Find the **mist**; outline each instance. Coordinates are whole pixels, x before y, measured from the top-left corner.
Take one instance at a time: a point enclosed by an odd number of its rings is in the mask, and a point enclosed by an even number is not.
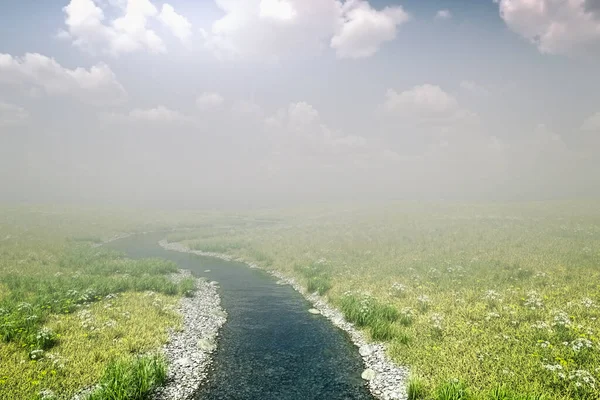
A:
[[[337,1],[172,1],[169,5],[150,1],[50,0],[41,5],[27,1],[0,7],[0,201],[7,203],[75,203],[184,208],[223,207],[269,207],[321,202],[389,200],[531,200],[600,196],[600,81],[596,70],[600,59],[600,18],[591,0],[548,5],[546,10],[529,8],[527,1],[437,2]],[[566,27],[558,33],[552,31],[553,23]]]

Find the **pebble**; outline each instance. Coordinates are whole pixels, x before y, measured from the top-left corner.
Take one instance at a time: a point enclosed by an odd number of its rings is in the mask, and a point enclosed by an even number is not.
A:
[[[196,291],[194,297],[181,299],[177,310],[182,314],[184,321],[182,331],[171,331],[168,342],[163,348],[168,364],[167,384],[156,391],[153,396],[152,400],[180,400],[191,399],[206,379],[208,370],[212,360],[211,355],[216,350],[219,330],[226,320],[227,315],[220,305],[220,298],[217,292],[217,285],[209,283],[202,279],[196,279]],[[182,270],[170,277],[176,282],[192,276],[190,271]]]

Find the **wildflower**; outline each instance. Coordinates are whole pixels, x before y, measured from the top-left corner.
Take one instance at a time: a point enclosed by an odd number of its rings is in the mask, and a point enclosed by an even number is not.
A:
[[[44,357],[44,351],[40,349],[34,349],[36,350],[32,350],[29,354],[30,359],[34,360],[38,360]]]
[[[430,298],[426,295],[420,295],[417,299],[417,301],[421,310],[426,310],[429,306],[431,303],[431,302]]]
[[[566,328],[571,326],[571,322],[570,318],[567,313],[566,313],[562,311],[558,311],[555,315],[553,319],[553,326],[558,327]]]
[[[439,331],[443,330],[443,323],[444,319],[443,315],[442,315],[438,313],[434,313],[430,317],[433,329]]]
[[[546,330],[551,331],[551,328],[549,324],[544,321],[538,321],[530,326],[533,327],[531,328],[542,330]]]
[[[394,295],[399,296],[404,295],[407,291],[408,290],[407,286],[397,282],[394,282],[392,285],[391,290],[391,294]]]
[[[499,293],[493,290],[489,290],[487,291],[486,291],[483,297],[484,300],[491,301],[491,302],[498,301],[502,301],[501,296]]]
[[[486,321],[491,321],[493,319],[500,318],[500,314],[496,312],[490,312],[485,316]]]
[[[527,297],[524,304],[524,306],[533,310],[544,307],[543,306],[543,302],[541,296],[535,291],[530,291],[527,293]]]
[[[582,299],[581,303],[584,307],[589,308],[590,308],[594,307],[594,303],[592,299],[588,298],[583,298],[585,299]]]
[[[563,370],[563,367],[559,364],[544,364],[543,367],[545,369],[552,372],[561,371]]]
[[[47,327],[43,327],[36,335],[36,339],[39,341],[48,341],[53,339],[54,337],[54,333],[51,329]]]
[[[589,349],[593,348],[593,344],[590,340],[583,338],[578,338],[576,339],[570,343],[570,346],[573,351],[578,352],[584,349]]]
[[[20,311],[29,310],[33,307],[32,306],[30,303],[22,302],[17,305],[17,309]]]
[[[52,400],[57,399],[57,397],[55,393],[51,390],[49,389],[45,389],[39,392],[39,396],[40,400]]]
[[[569,380],[574,381],[576,387],[580,388],[585,387],[591,389],[596,389],[596,381],[593,375],[589,372],[585,370],[576,370],[569,373]]]
[[[106,321],[104,325],[104,326],[109,328],[113,328],[117,326],[117,322],[115,320],[111,319],[107,321]]]
[[[548,348],[552,347],[551,343],[547,341],[542,341],[538,343],[539,346],[543,348]]]

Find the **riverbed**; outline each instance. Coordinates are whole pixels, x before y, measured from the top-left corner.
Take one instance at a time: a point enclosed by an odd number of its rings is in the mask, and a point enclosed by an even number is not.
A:
[[[364,366],[358,351],[344,332],[330,324],[324,317],[308,313],[312,305],[288,285],[278,285],[270,275],[263,271],[249,268],[244,264],[166,250],[159,246],[158,241],[164,236],[160,233],[134,236],[112,242],[107,247],[125,252],[129,256],[135,258],[157,257],[173,261],[183,268],[191,271],[194,275],[218,282],[222,307],[228,312],[228,318],[220,333],[218,346],[208,378],[195,397],[204,400],[265,400],[269,399],[292,400],[328,399],[367,400],[373,399],[361,377]]]

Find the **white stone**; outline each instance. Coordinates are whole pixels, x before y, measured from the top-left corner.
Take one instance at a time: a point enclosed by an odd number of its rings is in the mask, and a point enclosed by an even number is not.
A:
[[[376,376],[376,372],[373,370],[369,368],[365,370],[364,370],[362,374],[361,375],[362,379],[369,381],[373,380]]]

